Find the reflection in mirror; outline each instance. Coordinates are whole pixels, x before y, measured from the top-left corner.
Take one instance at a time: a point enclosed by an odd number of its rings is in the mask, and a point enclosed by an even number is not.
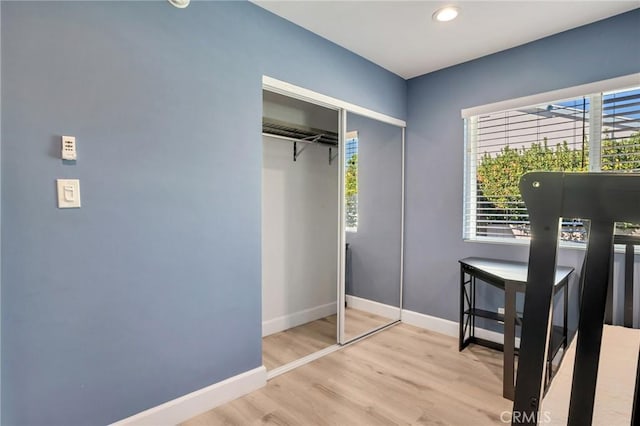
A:
[[[344,342],[351,340],[400,319],[401,288],[402,194],[403,153],[402,128],[347,112],[347,134],[345,140],[345,226],[346,234],[345,273]]]

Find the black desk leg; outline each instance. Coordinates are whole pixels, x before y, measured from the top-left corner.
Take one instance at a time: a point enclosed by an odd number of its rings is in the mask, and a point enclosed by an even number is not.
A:
[[[635,246],[632,244],[627,244],[625,248],[625,253],[624,292],[625,296],[624,311],[624,326],[628,328],[633,328],[633,303],[634,297],[633,293],[634,283],[634,272]]]
[[[469,309],[471,311],[475,310],[476,304],[476,286],[477,280],[475,276],[470,276],[471,301]],[[469,330],[470,336],[475,337],[475,323],[476,315],[470,315],[470,332]]]
[[[568,420],[568,426],[577,426],[590,425],[592,421],[595,392],[605,310],[607,295],[607,286],[601,284],[607,282],[610,264],[610,250],[613,240],[613,223],[592,221],[587,251],[589,258],[585,272],[585,277],[579,319],[577,343]]]
[[[465,298],[465,273],[463,268],[461,265],[460,270],[460,303],[459,310],[460,308],[459,317],[459,351],[462,351],[463,347],[465,328],[464,324]]]
[[[460,280],[459,331],[459,351],[461,351],[471,342],[474,335],[475,320],[474,319],[473,309],[475,306],[475,278],[465,270],[463,266],[461,266],[460,273]],[[467,275],[470,279],[466,279]]]
[[[564,285],[563,295],[564,299],[563,312],[563,352],[566,352],[568,345],[568,295],[569,297],[568,288],[569,284],[567,277],[567,281]]]
[[[504,325],[504,342],[503,346],[504,350],[503,371],[503,397],[510,400],[514,400],[514,388],[515,340],[516,306],[516,293],[513,282],[505,282],[505,302]]]

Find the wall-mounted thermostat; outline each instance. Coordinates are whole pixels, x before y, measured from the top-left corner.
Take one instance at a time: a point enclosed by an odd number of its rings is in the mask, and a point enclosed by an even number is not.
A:
[[[81,208],[80,195],[80,185],[78,179],[57,179],[58,204],[58,208]]]
[[[76,138],[72,136],[62,136],[62,160],[77,160],[76,145]]]

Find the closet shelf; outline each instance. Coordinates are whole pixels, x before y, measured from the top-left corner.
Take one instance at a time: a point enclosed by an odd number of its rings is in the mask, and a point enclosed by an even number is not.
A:
[[[334,132],[283,122],[268,118],[263,118],[262,129],[263,134],[276,136],[290,139],[295,142],[312,143],[316,143],[334,147],[338,146],[338,134]]]

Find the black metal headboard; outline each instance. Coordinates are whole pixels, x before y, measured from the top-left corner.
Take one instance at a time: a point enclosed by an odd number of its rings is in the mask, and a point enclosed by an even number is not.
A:
[[[623,288],[624,292],[623,305],[623,325],[629,328],[633,328],[633,323],[634,279],[635,247],[640,245],[640,235],[626,235],[614,234],[613,245],[622,245],[625,247],[624,266],[624,277]],[[608,284],[607,301],[605,313],[605,324],[613,324],[613,308],[614,302],[613,298],[614,286],[613,261],[614,263],[614,247],[612,247],[611,261],[611,265]]]
[[[548,338],[559,232],[559,222],[562,217],[587,219],[591,222],[587,246],[572,389],[569,411],[569,426],[581,426],[591,424],[608,284],[615,222],[640,223],[640,174],[596,173],[533,172],[523,176],[520,183],[520,189],[528,210],[531,224],[531,239],[527,285],[526,289],[521,344],[512,420],[513,424],[537,425],[543,389],[543,381]],[[636,394],[634,398],[634,418],[637,414],[638,395],[636,382]]]

